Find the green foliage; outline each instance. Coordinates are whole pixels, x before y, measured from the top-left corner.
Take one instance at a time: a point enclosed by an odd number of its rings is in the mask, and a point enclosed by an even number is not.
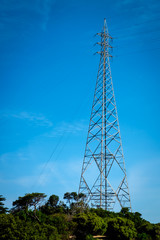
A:
[[[49,198],[49,200],[47,202],[47,206],[49,206],[53,208],[57,206],[59,199],[59,197],[55,195],[51,195]]]
[[[3,201],[7,200],[1,195],[0,196],[0,214],[6,213],[8,210],[8,208],[4,207],[4,205]]]
[[[29,207],[34,208],[35,211],[37,207],[37,205],[47,196],[43,193],[27,193],[29,194],[25,194],[25,196],[17,198],[19,199],[13,202],[13,206],[12,211],[15,212],[22,210],[27,211]]]
[[[17,216],[15,217],[11,214],[2,214],[0,217],[0,229],[1,237],[0,239],[7,240],[49,240],[47,239],[59,240],[61,239],[56,228],[56,227],[50,225],[44,224],[40,224],[36,222],[27,222],[20,220]]]
[[[86,195],[82,193],[78,194],[75,192],[70,192],[72,193],[66,192],[64,195],[64,199],[66,200],[69,205],[70,206],[73,202],[77,202],[75,203],[82,201],[84,201],[86,197]]]
[[[77,224],[77,227],[75,231],[75,236],[76,234],[77,239],[85,239],[86,236],[90,234],[91,235],[95,235],[99,234],[102,235],[106,232],[107,226],[107,222],[105,222],[102,218],[98,216],[94,213],[93,213],[87,212],[89,213],[81,213],[74,217],[73,222],[74,220]]]
[[[143,233],[139,233],[137,237],[138,240],[152,240],[151,236],[147,235],[149,234]]]
[[[160,240],[160,224],[154,224],[155,238],[156,240]]]
[[[64,198],[67,202],[68,206],[63,202],[59,201],[59,197],[52,194],[43,206],[42,203],[46,196],[44,193],[29,193],[13,202],[13,208],[8,215],[3,203],[6,199],[0,194],[0,239],[9,240],[65,240],[70,239],[70,236],[77,240],[93,240],[95,235],[101,235],[106,236],[105,240],[160,240],[160,224],[152,224],[142,218],[140,213],[136,212],[134,213],[130,212],[128,208],[124,208],[118,213],[111,212],[98,208],[99,209],[90,208],[86,205],[85,200],[86,196],[83,194],[78,194],[75,192],[68,192],[64,194]]]
[[[159,240],[160,238],[160,225],[158,224],[151,224],[150,222],[146,221],[144,221],[143,224],[139,225],[138,229],[137,229],[139,233],[138,236],[139,238],[137,239],[144,239],[151,240],[149,239]]]
[[[68,206],[67,210],[68,214],[74,214],[84,212],[84,210],[88,208],[88,206],[85,202],[86,195],[82,193],[78,194],[75,192],[70,192],[72,193],[66,192],[64,195],[64,199],[65,199],[68,205]]]
[[[137,234],[137,232],[133,222],[131,220],[119,217],[115,218],[112,218],[108,220],[108,226],[106,234],[110,240],[119,240],[117,239],[130,240],[136,238]]]
[[[59,197],[55,195],[51,195],[45,205],[39,207],[40,210],[45,214],[49,215],[53,214],[57,212],[59,212],[59,208],[58,204],[59,200]]]
[[[93,236],[90,234],[86,236],[86,240],[94,240]]]
[[[68,192],[65,193],[63,198],[66,200],[69,205],[71,204],[71,200],[73,200],[73,194]]]
[[[90,212],[95,213],[100,217],[103,218],[107,218],[105,217],[112,218],[116,217],[119,215],[117,213],[104,210],[105,209],[100,208],[94,209],[96,208],[92,208],[91,207]]]
[[[51,216],[47,219],[47,223],[49,223],[57,228],[58,232],[61,234],[66,233],[68,230],[68,225],[69,225],[67,220],[67,216],[64,214],[55,214]]]
[[[135,213],[130,212],[128,208],[122,208],[119,214],[117,214],[121,217],[123,217],[131,220],[135,223],[135,227],[137,228],[145,222],[146,221],[142,218],[140,213],[139,212],[135,212]]]

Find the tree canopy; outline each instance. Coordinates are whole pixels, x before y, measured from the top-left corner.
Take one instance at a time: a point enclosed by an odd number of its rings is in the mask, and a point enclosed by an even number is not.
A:
[[[43,201],[46,196],[44,193],[38,193],[34,192],[36,193],[31,193],[25,194],[25,196],[17,198],[19,199],[13,202],[13,204],[14,208],[12,209],[16,211],[23,210],[27,211],[29,207],[34,207],[34,210],[36,210],[38,203],[39,205],[41,201]]]
[[[4,203],[2,203],[6,200],[1,194],[0,196],[0,214],[5,213],[8,211],[8,208],[4,207]]]
[[[8,213],[4,205],[5,198],[0,194],[0,206],[2,206],[2,211],[0,211],[0,239],[5,240],[33,240],[65,240],[69,239],[76,240],[94,240],[96,235],[98,239],[102,239],[100,236],[103,236],[103,239],[109,240],[160,240],[160,223],[156,224],[153,224],[143,218],[139,212],[132,213],[126,208],[122,208],[120,212],[110,212],[100,208],[97,209],[88,207],[85,201],[85,195],[80,195],[75,192],[68,192],[64,194],[64,199],[66,203],[60,201],[58,196],[53,194],[46,200],[47,196],[43,193],[34,193],[28,193],[13,202],[13,207]]]

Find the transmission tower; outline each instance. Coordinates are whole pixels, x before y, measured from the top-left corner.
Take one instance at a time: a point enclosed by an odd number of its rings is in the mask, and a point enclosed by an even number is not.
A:
[[[127,207],[131,209],[130,195],[127,180],[124,158],[120,133],[118,117],[114,93],[109,59],[111,58],[110,49],[113,47],[109,44],[113,38],[109,35],[106,20],[104,20],[104,26],[102,32],[97,34],[102,39],[98,43],[101,48],[99,52],[100,56],[100,60],[96,84],[90,120],[86,145],[79,187],[79,193],[85,193],[88,204],[92,207],[96,207],[105,209],[109,211],[113,211],[113,209],[117,208]]]

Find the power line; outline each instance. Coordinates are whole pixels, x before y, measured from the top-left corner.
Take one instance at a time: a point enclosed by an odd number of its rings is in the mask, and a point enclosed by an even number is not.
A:
[[[129,52],[124,54],[115,55],[115,57],[123,56],[128,55],[140,53],[145,52],[152,51],[159,50],[160,48],[153,48],[149,49],[146,49],[138,51]]]
[[[149,20],[142,22],[132,24],[134,25],[129,25],[123,28],[117,28],[113,29],[115,28],[111,29],[112,32],[116,31],[117,32],[122,31],[126,30],[124,31],[130,30],[130,29],[135,27],[135,29],[138,27],[142,27],[142,25],[144,25],[148,27],[149,26],[144,24],[146,23],[150,23],[155,22],[155,21],[159,23],[160,18],[154,18],[156,19]]]
[[[50,156],[46,162],[45,163],[42,169],[41,170],[40,174],[39,174],[37,179],[35,183],[31,186],[31,188],[35,187],[39,180],[42,176],[50,161],[52,160],[52,163],[54,160],[54,162],[58,159],[64,148],[67,142],[70,137],[70,135],[73,133],[69,132],[67,133],[64,131],[62,135],[54,148]],[[77,107],[74,114],[71,115],[77,117],[83,109],[86,104],[89,100],[90,99],[90,95],[94,93],[92,91],[93,87],[92,85],[87,91],[88,95],[87,95],[88,97],[83,98],[84,100],[83,102],[82,100],[78,108]],[[55,156],[53,160],[52,159],[54,155],[55,155],[58,150],[59,146],[60,148],[60,149],[57,155],[58,156]],[[66,138],[64,142],[63,141],[66,136]]]

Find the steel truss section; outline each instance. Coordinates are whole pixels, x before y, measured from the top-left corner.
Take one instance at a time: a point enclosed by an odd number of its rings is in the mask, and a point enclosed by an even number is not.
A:
[[[109,35],[106,20],[104,20],[104,26],[102,32],[97,34],[101,37],[101,42],[98,42],[101,48],[99,52],[100,56],[100,60],[92,108],[86,145],[79,187],[79,193],[85,193],[88,204],[93,207],[101,208],[112,211],[117,204],[120,208],[125,207],[131,208],[130,195],[127,180],[124,158],[121,139],[116,105],[113,87],[109,58],[111,57],[110,50],[112,47],[110,44],[112,37]]]

